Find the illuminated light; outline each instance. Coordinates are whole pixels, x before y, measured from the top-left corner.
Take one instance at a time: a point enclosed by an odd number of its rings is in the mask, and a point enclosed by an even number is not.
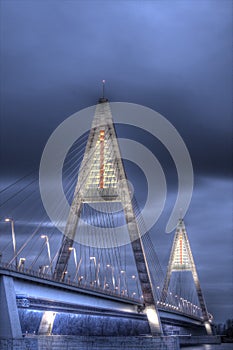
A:
[[[183,262],[182,259],[183,261],[182,252],[182,244],[183,246],[182,241],[182,235],[180,235],[180,262],[181,266]]]
[[[120,271],[122,274],[126,272],[123,270]]]
[[[112,266],[109,264],[106,265],[108,268]]]
[[[10,222],[11,224],[11,231],[12,237],[13,249],[14,253],[15,265],[16,270],[17,268],[17,264],[18,266],[17,261],[16,246],[16,240],[14,226],[14,220],[11,218],[5,218],[4,222],[5,221],[6,222]]]
[[[6,218],[5,221],[6,222],[10,222],[14,220],[10,218]]]
[[[204,323],[204,324],[206,331],[208,335],[212,335],[212,330],[210,325],[208,321],[207,321],[205,322]]]
[[[159,325],[159,321],[157,313],[155,309],[151,307],[146,307],[146,310],[145,310],[149,323],[150,324],[151,324],[157,328],[158,330],[160,326]]]
[[[160,289],[159,285],[158,287],[157,285],[157,289]]]
[[[56,312],[50,311],[45,311],[42,318],[41,322],[41,326],[43,323],[43,328],[46,327],[46,331],[44,335],[51,335],[55,318],[56,316]]]
[[[132,279],[136,279],[136,276],[134,275],[132,275]]]
[[[104,130],[100,130],[100,139],[99,137],[100,145],[100,160],[99,177],[99,186],[102,190],[104,187],[104,142],[105,132]]]
[[[26,259],[27,258],[20,258],[19,262],[18,267],[19,270],[24,271],[24,266]]]

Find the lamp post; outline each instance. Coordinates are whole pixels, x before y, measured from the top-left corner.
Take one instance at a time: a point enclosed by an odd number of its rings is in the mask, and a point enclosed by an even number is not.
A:
[[[80,276],[78,279],[78,284],[80,285],[82,283],[83,277],[84,276]]]
[[[96,258],[95,256],[91,256],[90,258],[90,262],[92,261],[94,262],[95,274],[94,285],[96,285],[98,279],[97,272]],[[92,285],[92,281],[91,268],[91,264],[90,267],[90,273],[91,283]]]
[[[18,268],[19,271],[22,270],[20,271],[24,271],[24,266],[26,259],[24,258],[20,258]]]
[[[82,256],[80,259],[79,263],[77,263],[77,257],[76,248],[74,247],[69,247],[69,251],[73,251],[74,256],[75,268],[75,275],[73,281],[75,282],[76,279],[81,265],[82,260]]]
[[[74,280],[75,281],[79,272],[80,267],[82,262],[82,257],[81,257],[77,266],[75,275]],[[82,277],[81,281],[83,278],[83,276],[80,277]]]
[[[44,275],[45,274],[45,270],[50,267],[47,265],[40,265],[39,268],[39,274]]]
[[[17,262],[16,247],[16,240],[15,235],[14,224],[14,220],[11,218],[7,218],[6,217],[5,222],[10,222],[11,224],[11,228],[12,238],[13,248],[15,263],[15,267],[17,270]]]
[[[125,270],[121,270],[120,273],[121,275],[119,276],[124,276],[123,281],[123,286],[120,288],[124,288],[122,290],[124,296],[125,292],[126,288],[127,290],[126,283],[126,271]]]
[[[76,249],[73,247],[69,247],[69,251],[73,251],[75,264],[76,270],[77,268],[77,258]]]
[[[52,263],[51,259],[50,246],[49,239],[47,235],[41,235],[41,237],[43,240],[44,238],[46,243],[48,255],[49,260],[49,264],[51,272],[52,272]]]
[[[110,268],[111,270],[111,276],[113,288],[113,291],[115,291],[115,282],[114,271],[114,267],[109,264],[107,264],[107,268]]]
[[[138,297],[140,295],[139,290],[138,280],[136,276],[137,275],[132,275],[132,279],[135,280],[137,289]]]

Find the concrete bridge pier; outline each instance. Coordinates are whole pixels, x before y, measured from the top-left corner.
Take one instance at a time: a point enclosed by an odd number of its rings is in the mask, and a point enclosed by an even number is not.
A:
[[[51,311],[45,311],[43,314],[41,322],[39,328],[38,334],[41,335],[51,335],[53,327],[54,320],[56,315],[56,313]]]
[[[0,275],[0,311],[1,309],[0,316],[0,337],[9,338],[13,339],[22,337],[22,332],[19,317],[16,301],[16,295],[15,291],[13,278],[8,276]]]

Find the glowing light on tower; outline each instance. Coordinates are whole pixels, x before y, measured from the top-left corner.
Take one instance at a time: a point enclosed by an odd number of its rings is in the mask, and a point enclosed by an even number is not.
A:
[[[99,186],[102,190],[104,187],[104,144],[105,132],[106,131],[102,130],[100,132],[100,177]]]

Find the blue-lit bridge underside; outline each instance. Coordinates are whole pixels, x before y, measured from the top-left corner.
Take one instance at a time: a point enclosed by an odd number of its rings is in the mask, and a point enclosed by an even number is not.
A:
[[[28,310],[52,311],[58,313],[64,313],[92,315],[109,317],[113,317],[147,321],[147,317],[143,310],[143,303],[139,300],[123,296],[119,296],[115,295],[109,291],[108,293],[86,288],[78,287],[62,282],[60,282],[38,276],[34,276],[0,267],[0,275],[13,278],[16,296],[24,297],[29,303],[25,306],[17,306],[21,309]],[[167,307],[162,308],[158,307],[161,320],[163,325],[171,325],[190,329],[203,328],[203,320],[194,316],[188,315]]]

